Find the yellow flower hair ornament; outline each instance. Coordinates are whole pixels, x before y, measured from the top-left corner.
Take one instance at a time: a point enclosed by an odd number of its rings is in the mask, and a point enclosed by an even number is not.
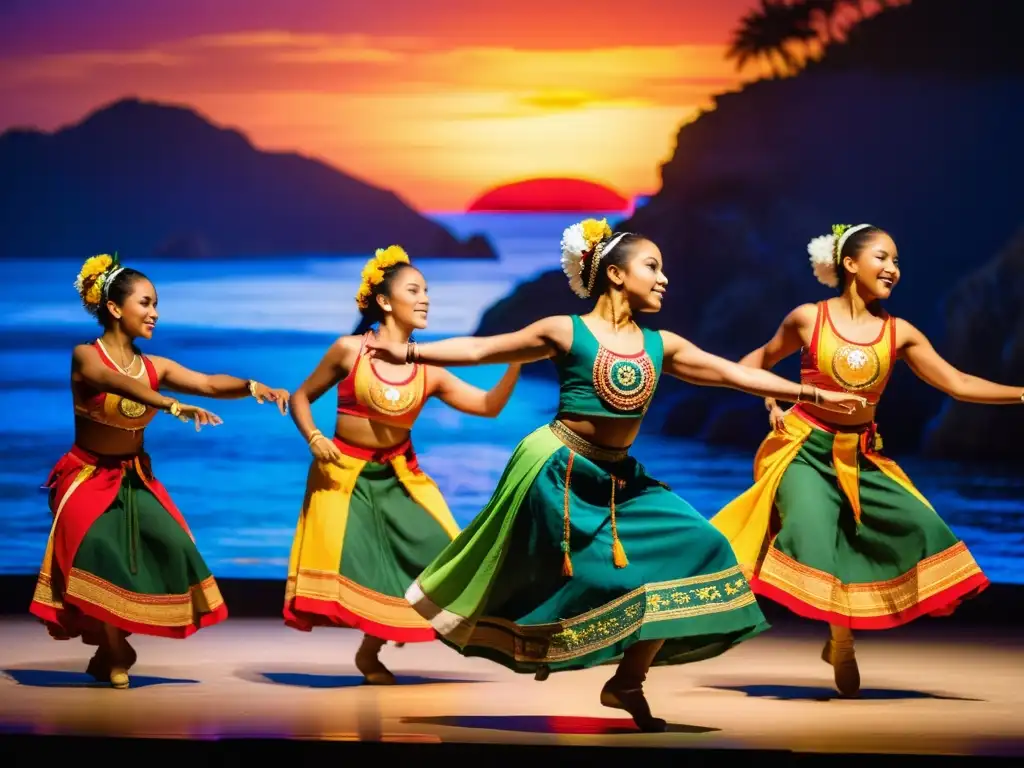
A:
[[[102,254],[93,256],[85,261],[75,281],[74,286],[87,310],[91,313],[96,313],[104,295],[104,288],[116,273],[121,269],[116,252],[114,255]]]
[[[392,245],[385,249],[377,249],[374,257],[367,262],[362,271],[360,285],[355,298],[358,308],[363,311],[368,308],[373,289],[383,281],[385,270],[398,264],[410,264],[409,256],[400,246]]]

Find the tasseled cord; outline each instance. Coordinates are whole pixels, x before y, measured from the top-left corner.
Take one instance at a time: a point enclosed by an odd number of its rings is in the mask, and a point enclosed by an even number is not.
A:
[[[573,571],[570,553],[570,483],[571,473],[575,454],[570,450],[567,462],[564,490],[563,511],[563,540],[561,546],[563,554],[562,575],[568,578],[573,577]]]
[[[612,485],[610,506],[611,518],[611,527],[613,539],[613,562],[616,568],[625,568],[628,564],[628,560],[624,548],[618,535],[616,520],[615,495],[615,490],[617,486],[624,486],[625,482],[612,475]]]
[[[573,570],[570,553],[570,484],[572,467],[574,460],[575,453],[570,451],[567,463],[564,487],[563,506],[563,539],[561,545],[563,556],[562,575],[568,578],[573,577]],[[610,506],[613,543],[612,552],[614,566],[621,569],[628,565],[628,560],[624,548],[618,535],[616,519],[615,492],[617,486],[624,486],[626,482],[612,475],[612,484]]]

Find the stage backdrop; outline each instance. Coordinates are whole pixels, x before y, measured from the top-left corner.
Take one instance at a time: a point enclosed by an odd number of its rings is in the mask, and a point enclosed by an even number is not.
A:
[[[284,3],[256,2],[198,14],[199,1],[124,3],[98,17],[73,3],[0,4],[0,256],[4,277],[0,300],[0,387],[6,408],[0,424],[0,574],[30,574],[40,562],[51,520],[41,483],[74,436],[68,377],[72,345],[94,339],[100,330],[78,303],[71,283],[84,257],[114,250],[157,284],[162,317],[146,350],[204,372],[226,372],[294,390],[336,337],[357,325],[354,294],[362,265],[376,246],[405,245],[427,277],[431,300],[429,337],[507,331],[547,314],[586,311],[558,270],[558,242],[563,227],[590,214],[651,236],[664,251],[670,285],[666,309],[644,322],[684,334],[711,351],[736,359],[768,338],[789,308],[830,295],[810,274],[805,243],[837,223],[869,221],[889,229],[899,246],[904,278],[889,308],[925,330],[942,354],[963,370],[1024,387],[1024,193],[1023,55],[1014,35],[1022,13],[997,0],[836,3],[834,15],[822,16],[821,3],[661,2],[554,4],[521,0],[506,10],[469,3],[392,3],[379,12],[359,4],[309,2],[308,16],[297,22]],[[156,470],[183,510],[213,571],[223,577],[283,578],[309,461],[308,449],[288,418],[246,400],[209,404],[225,424],[199,433],[169,417],[157,417],[145,437]],[[1023,409],[956,404],[900,368],[878,413],[885,443],[995,581],[1024,583]],[[650,470],[709,517],[750,483],[752,455],[769,425],[756,398],[665,381],[634,450]],[[506,411],[494,421],[464,416],[434,402],[426,407],[412,435],[420,456],[463,526],[484,506],[517,440],[553,415],[558,390],[547,363],[528,367]],[[492,366],[456,372],[481,387],[497,381],[502,369]],[[333,392],[313,407],[321,430],[332,429]],[[780,372],[795,377],[793,359]]]

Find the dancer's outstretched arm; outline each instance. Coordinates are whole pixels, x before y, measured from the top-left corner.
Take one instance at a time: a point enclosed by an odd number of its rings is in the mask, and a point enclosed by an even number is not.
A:
[[[189,369],[169,358],[154,356],[148,356],[157,371],[161,384],[168,389],[182,393],[219,399],[237,399],[251,395],[260,403],[267,401],[276,403],[282,415],[287,413],[289,394],[287,390],[270,388],[254,380],[248,380],[225,374],[206,374]]]
[[[756,396],[785,398],[794,401],[811,401],[828,410],[843,413],[852,413],[856,407],[862,407],[867,403],[864,397],[850,393],[825,391],[786,380],[766,370],[748,367],[709,353],[676,334],[661,331],[664,342],[665,372],[690,383],[707,386],[730,387]]]
[[[447,367],[501,363],[527,363],[551,358],[566,351],[572,343],[572,325],[569,316],[552,316],[537,321],[519,331],[487,337],[459,337],[421,344],[415,342],[397,343],[368,338],[365,348],[372,357],[397,364],[414,361],[429,365]]]
[[[960,371],[940,356],[923,333],[905,320],[897,319],[897,343],[903,358],[921,380],[959,401],[979,404],[1000,405],[1014,405],[1024,403],[1024,387],[1002,385]]]
[[[125,397],[156,409],[167,411],[181,419],[194,421],[197,427],[205,425],[213,426],[223,423],[219,416],[202,408],[184,404],[153,389],[143,380],[127,376],[105,365],[92,345],[80,345],[75,347],[72,357],[72,377],[87,384],[95,390]]]
[[[431,394],[455,409],[468,414],[492,418],[499,415],[509,400],[519,377],[521,366],[518,362],[510,365],[498,383],[488,391],[467,383],[443,368],[432,368],[428,377],[434,381]]]

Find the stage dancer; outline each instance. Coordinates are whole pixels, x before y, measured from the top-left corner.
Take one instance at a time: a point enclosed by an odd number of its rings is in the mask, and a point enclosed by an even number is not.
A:
[[[641,687],[651,664],[677,664],[713,657],[768,627],[724,537],[684,500],[649,475],[629,453],[662,371],[695,384],[730,387],[763,396],[819,399],[825,406],[847,412],[863,400],[857,395],[825,393],[708,354],[676,334],[639,328],[633,316],[660,311],[667,283],[658,247],[634,232],[613,234],[606,222],[589,219],[567,228],[562,239],[562,263],[572,289],[580,298],[597,298],[593,310],[584,316],[549,316],[513,333],[481,338],[457,338],[422,344],[383,340],[367,343],[375,359],[449,366],[552,359],[559,373],[560,389],[557,417],[519,442],[486,508],[423,572],[406,594],[411,604],[435,626],[444,641],[463,655],[485,657],[515,671],[545,679],[550,672],[578,669],[622,659],[599,696],[603,705],[626,710],[643,731],[664,731],[665,721],[652,716]]]
[[[286,413],[288,392],[228,375],[208,375],[194,372],[167,358],[144,355],[135,344],[137,339],[151,340],[158,317],[157,292],[146,275],[118,263],[116,256],[100,255],[87,259],[74,284],[86,310],[97,318],[104,331],[93,343],[76,346],[72,354],[71,386],[75,415],[75,444],[55,465],[46,484],[53,523],[30,609],[58,640],[79,636],[97,649],[86,670],[96,679],[122,689],[129,686],[128,671],[137,657],[126,637],[134,633],[182,639],[227,617],[227,610],[216,583],[197,548],[183,516],[154,475],[144,445],[144,430],[161,410],[195,425],[196,429],[222,423],[214,413],[161,394],[158,389],[222,399],[252,396],[259,402],[272,401]]]
[[[821,657],[833,667],[836,689],[845,697],[859,694],[860,675],[854,651],[853,630],[882,630],[902,625],[924,615],[949,615],[961,601],[983,590],[989,582],[963,542],[949,529],[895,461],[886,456],[873,418],[896,361],[902,357],[921,380],[961,401],[991,404],[1021,404],[1024,391],[961,373],[938,355],[926,337],[907,321],[889,315],[881,306],[901,279],[896,245],[885,231],[867,224],[834,226],[832,234],[816,238],[807,246],[818,281],[839,290],[839,296],[813,304],[804,304],[791,311],[769,342],[741,359],[742,365],[767,370],[800,349],[802,383],[823,391],[863,393],[867,404],[848,415],[827,414],[814,402],[800,402],[784,413],[773,397],[765,400],[771,427],[754,460],[754,485],[720,511],[711,522],[728,537],[738,558],[748,570],[754,592],[782,604],[800,616],[827,622],[831,629]]]
[[[425,642],[436,639],[436,632],[409,605],[403,595],[418,574],[457,534],[459,529],[435,482],[420,468],[411,441],[411,430],[427,399],[433,396],[464,414],[495,418],[508,402],[519,376],[519,364],[512,364],[490,392],[472,386],[445,370],[400,360],[389,363],[375,362],[365,356],[365,345],[371,338],[404,346],[414,331],[427,328],[428,302],[426,280],[399,246],[377,251],[364,268],[356,302],[368,331],[339,338],[291,398],[293,420],[314,455],[292,548],[283,614],[287,625],[306,632],[319,625],[356,628],[364,634],[354,662],[368,684],[389,685],[397,681],[378,656],[385,643]],[[337,384],[337,415],[332,440],[316,429],[310,405]]]

